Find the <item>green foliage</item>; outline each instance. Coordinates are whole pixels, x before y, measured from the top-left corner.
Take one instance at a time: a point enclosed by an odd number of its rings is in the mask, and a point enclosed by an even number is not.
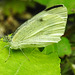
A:
[[[41,4],[46,5],[51,1],[49,0],[33,0]]]
[[[61,64],[63,65],[61,70],[62,70],[61,74],[62,72],[62,75],[73,75],[74,74],[75,75],[75,50],[73,50],[71,56],[65,59],[65,61]]]
[[[72,35],[70,40],[74,42],[75,42],[75,34]]]
[[[46,47],[45,48],[43,52],[46,54],[50,54],[52,52],[58,51],[57,52],[59,56],[59,57],[63,57],[65,55],[70,55],[71,53],[71,47],[68,39],[64,37],[63,37],[60,39],[62,40],[57,43],[50,45]]]
[[[49,7],[59,4],[64,4],[68,9],[69,14],[75,13],[75,0],[56,0],[58,1],[54,0],[33,0],[39,3],[47,6],[48,7]]]
[[[64,37],[63,37],[61,41],[59,43],[55,44],[55,47],[58,47],[56,48],[59,56],[61,57],[65,55],[70,55],[71,53],[71,46],[68,39]]]
[[[50,53],[55,52],[54,44],[50,45],[49,45],[44,48],[43,53],[49,55],[47,54],[52,54]]]
[[[34,2],[30,1],[25,1],[17,0],[19,1],[15,0],[10,0],[12,1],[7,0],[3,2],[2,1],[3,6],[3,10],[6,15],[12,15],[10,14],[20,13],[20,14],[24,12],[25,11],[27,6],[34,7],[35,6]]]
[[[46,55],[41,52],[36,48],[35,49],[33,48],[23,49],[23,50],[25,54],[28,58],[29,59],[26,58],[20,50],[11,50],[11,54],[10,52],[11,57],[9,57],[9,58],[6,62],[4,61],[8,58],[9,52],[9,48],[8,47],[3,49],[2,48],[8,44],[2,41],[0,41],[0,74],[3,75],[60,75],[60,60],[57,54],[56,52],[55,54],[55,52],[48,55]]]

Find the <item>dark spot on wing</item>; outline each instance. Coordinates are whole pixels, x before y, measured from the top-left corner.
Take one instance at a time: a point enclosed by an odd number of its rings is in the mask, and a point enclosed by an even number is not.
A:
[[[45,10],[46,11],[56,8],[61,7],[63,7],[63,5],[58,5],[51,7]]]
[[[44,20],[42,18],[38,20],[41,22]]]

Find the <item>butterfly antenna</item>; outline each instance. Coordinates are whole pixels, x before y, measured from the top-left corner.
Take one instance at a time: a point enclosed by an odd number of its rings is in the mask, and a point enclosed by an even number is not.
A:
[[[23,51],[24,50],[20,49],[23,54],[27,59],[29,62],[30,60],[29,59]]]
[[[10,48],[9,46],[9,54],[6,60],[5,61],[6,63],[9,58],[10,56],[10,50],[11,52]]]

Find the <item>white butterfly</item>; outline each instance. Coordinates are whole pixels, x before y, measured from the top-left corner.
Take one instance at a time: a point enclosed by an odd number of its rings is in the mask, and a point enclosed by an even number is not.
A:
[[[30,47],[44,47],[52,43],[56,43],[60,41],[61,40],[60,37],[64,34],[67,18],[67,10],[65,6],[63,5],[57,5],[55,6],[54,6],[50,8],[46,9],[35,16],[31,19],[26,22],[18,28],[11,40],[10,44],[10,48],[13,49],[25,48]]]

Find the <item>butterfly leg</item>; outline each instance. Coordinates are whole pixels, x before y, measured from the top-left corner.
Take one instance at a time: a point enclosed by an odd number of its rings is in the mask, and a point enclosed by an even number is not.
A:
[[[9,54],[6,60],[5,61],[6,63],[9,58],[10,56],[10,50],[11,52],[10,48],[9,46]]]
[[[29,62],[30,60],[29,59],[25,54],[22,49],[20,49],[23,54],[27,59]]]

